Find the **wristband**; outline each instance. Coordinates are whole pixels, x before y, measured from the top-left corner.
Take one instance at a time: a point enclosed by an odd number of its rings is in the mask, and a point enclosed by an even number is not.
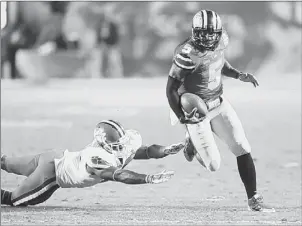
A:
[[[121,170],[123,169],[116,169],[113,174],[113,177],[112,175],[114,182],[115,180],[116,182],[115,177],[116,172]]]
[[[246,77],[247,75],[247,73],[239,72],[237,79],[241,80],[243,78],[241,77]]]
[[[151,175],[146,175],[145,180],[146,183],[151,183]]]

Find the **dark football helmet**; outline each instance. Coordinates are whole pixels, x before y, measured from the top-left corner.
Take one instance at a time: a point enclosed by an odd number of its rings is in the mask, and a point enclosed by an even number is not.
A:
[[[129,136],[126,135],[126,131],[125,130],[121,125],[121,124],[113,120],[104,120],[97,124],[96,128],[94,130],[94,136],[100,146],[110,153],[119,152],[123,152],[126,147],[126,145],[129,140]]]
[[[192,25],[192,37],[194,44],[203,48],[207,50],[209,50],[213,51],[218,45],[222,35],[222,24],[220,16],[215,12],[211,10],[202,10],[195,14],[193,18]]]

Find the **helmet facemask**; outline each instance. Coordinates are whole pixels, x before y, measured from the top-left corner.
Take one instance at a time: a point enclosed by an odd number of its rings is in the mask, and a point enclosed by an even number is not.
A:
[[[128,136],[125,135],[118,140],[119,141],[113,142],[107,142],[106,138],[104,133],[98,134],[99,133],[95,133],[95,137],[100,146],[104,148],[107,152],[111,153],[111,154],[115,152],[121,152],[126,148],[126,144],[127,144],[129,139]]]
[[[192,37],[195,44],[202,47],[207,50],[214,50],[217,46],[219,43],[222,33],[222,31],[215,31],[212,29],[206,29],[196,28],[192,28]]]
[[[109,142],[106,140],[105,133],[98,130],[96,130],[94,134],[94,136],[99,145],[100,146],[105,149],[108,153],[113,154],[121,161],[122,164],[123,159],[127,157],[129,153],[129,136],[125,135],[121,137],[118,141],[114,142]]]
[[[140,135],[137,131],[133,130],[125,130],[119,123],[112,120],[104,120],[98,124],[94,130],[94,141],[97,145],[97,147],[101,147],[109,153],[114,155],[119,161],[122,165],[126,164],[134,157],[135,153],[139,147],[141,147],[142,143],[142,139]]]

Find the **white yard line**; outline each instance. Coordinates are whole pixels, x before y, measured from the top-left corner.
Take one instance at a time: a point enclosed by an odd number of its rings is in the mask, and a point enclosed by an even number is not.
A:
[[[51,127],[67,129],[71,128],[73,126],[73,122],[69,121],[57,120],[48,120],[44,119],[38,120],[26,120],[22,121],[14,120],[1,119],[1,128],[16,128],[14,127],[21,128],[40,128]]]

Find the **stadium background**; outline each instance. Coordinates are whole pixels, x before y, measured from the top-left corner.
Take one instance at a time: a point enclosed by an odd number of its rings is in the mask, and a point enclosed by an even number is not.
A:
[[[36,48],[61,36],[66,40],[79,40],[83,44],[79,47],[84,49],[89,47],[89,37],[85,34],[94,29],[102,19],[102,15],[106,14],[118,27],[120,35],[119,42],[125,77],[140,76],[147,77],[166,76],[170,66],[174,49],[176,45],[190,35],[191,29],[191,19],[198,8],[210,8],[219,12],[230,37],[230,47],[227,52],[227,56],[234,66],[244,70],[256,71],[260,74],[291,71],[296,72],[300,70],[301,48],[301,2],[164,2],[76,2],[66,3],[55,2],[51,5],[44,2],[20,2],[16,6],[11,3],[11,23],[24,24],[28,25],[32,40],[39,42],[28,46],[27,49],[33,46]],[[35,51],[23,50],[24,54],[17,54],[17,63],[23,76],[28,77],[32,76],[31,70],[38,71],[42,74],[47,73],[46,77],[91,77],[89,73],[84,75],[81,70],[87,62],[89,57],[82,58],[71,50],[63,52],[59,50],[44,57],[39,56]],[[12,26],[8,26],[2,32],[2,58],[5,59],[6,44],[9,40],[10,31]],[[31,67],[31,61],[39,61],[42,66]],[[17,9],[21,15],[19,20],[16,19]]]
[[[165,95],[165,85],[173,51],[176,45],[190,34],[191,18],[199,8],[210,8],[216,10],[222,17],[230,38],[227,56],[232,64],[240,69],[255,73],[261,83],[259,88],[230,79],[225,79],[225,94],[233,105],[241,119],[253,148],[253,155],[257,169],[259,188],[269,202],[277,207],[278,213],[269,215],[246,212],[245,194],[236,167],[235,159],[223,144],[219,143],[223,162],[220,171],[214,174],[207,173],[197,162],[187,163],[181,153],[170,158],[145,162],[135,162],[128,168],[141,172],[156,172],[165,168],[175,170],[176,176],[168,183],[156,186],[131,186],[109,183],[81,190],[65,189],[57,191],[49,201],[34,208],[16,209],[1,206],[1,225],[31,225],[39,223],[49,224],[148,225],[220,224],[224,225],[271,224],[301,225],[301,23],[301,2],[110,2],[73,2],[69,4],[58,2],[55,7],[48,2],[11,2],[11,7],[7,9],[11,16],[1,32],[1,152],[10,155],[36,154],[54,148],[80,149],[90,141],[93,126],[102,118],[113,118],[122,122],[125,126],[140,130],[145,143],[158,143],[167,144],[182,141],[184,133],[180,126],[171,127],[169,123],[169,110]],[[116,49],[121,54],[123,74],[117,78],[113,72],[111,80],[91,75],[98,67],[96,55],[83,54],[79,51],[91,48],[90,37],[84,34],[91,32],[102,18],[104,12],[118,27],[121,35]],[[20,28],[14,25],[18,14],[29,28],[29,44],[18,50],[16,56],[16,65],[20,79],[10,79],[8,46],[14,39],[12,34]],[[24,179],[20,177],[1,172],[1,187],[11,190]],[[63,38],[68,43],[62,48],[58,48]],[[51,48],[48,44],[55,41],[56,48]],[[6,19],[1,9],[1,22]],[[113,65],[117,58],[112,57]]]

